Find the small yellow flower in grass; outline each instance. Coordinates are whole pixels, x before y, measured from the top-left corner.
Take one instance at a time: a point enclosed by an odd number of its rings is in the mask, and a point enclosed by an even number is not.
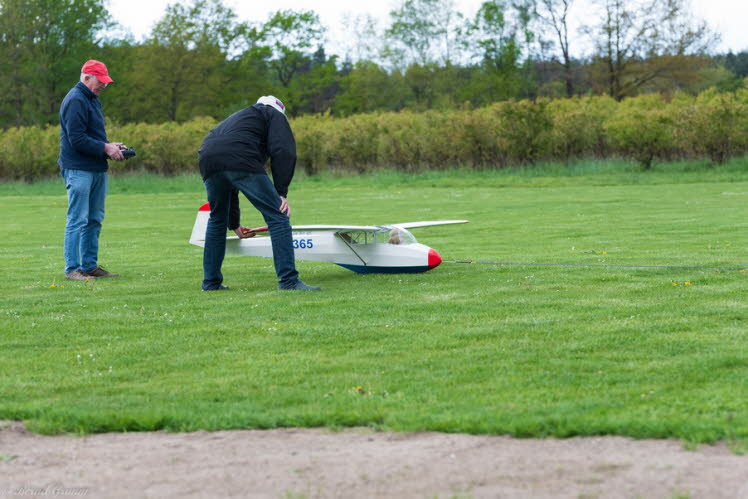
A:
[[[746,269],[741,269],[740,268],[739,273],[746,273]]]
[[[361,395],[365,395],[366,393],[366,389],[365,391],[364,387],[359,385],[355,389],[356,392]]]
[[[49,288],[61,288],[65,287],[61,284],[57,284],[56,281],[56,279],[53,279],[53,281],[51,285],[49,285]]]
[[[691,286],[692,284],[692,282],[690,281],[686,281],[682,284],[684,284],[684,286]]]
[[[677,286],[675,287],[679,286],[679,283],[674,281],[672,281],[672,286]]]

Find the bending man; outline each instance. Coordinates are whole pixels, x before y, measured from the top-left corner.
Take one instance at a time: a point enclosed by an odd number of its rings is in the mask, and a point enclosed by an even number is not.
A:
[[[279,290],[320,290],[318,286],[310,286],[301,281],[296,270],[291,227],[289,220],[291,209],[286,198],[294,172],[296,160],[296,149],[294,137],[285,115],[285,108],[281,101],[272,96],[263,96],[255,105],[236,112],[221,123],[206,136],[199,150],[199,167],[206,189],[211,211],[206,231],[203,262],[204,278],[202,285],[204,291],[225,290],[221,268],[226,248],[226,229],[234,230],[240,238],[248,237],[240,225],[238,191],[242,192],[262,215],[269,229]],[[271,160],[272,183],[266,172],[264,166],[269,156]]]

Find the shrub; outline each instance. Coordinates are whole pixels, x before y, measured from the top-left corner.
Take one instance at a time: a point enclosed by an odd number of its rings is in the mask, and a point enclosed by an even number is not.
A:
[[[333,120],[329,123],[332,136],[328,143],[331,148],[330,152],[331,160],[337,167],[351,167],[358,171],[362,171],[377,162],[377,138],[380,133],[378,115],[370,113],[351,116],[345,119]]]
[[[615,114],[604,125],[607,133],[618,152],[636,160],[646,169],[650,169],[654,159],[661,156],[672,149],[674,144],[673,135],[673,120],[660,96],[656,95],[631,98],[618,108]]]
[[[192,172],[197,171],[198,159],[197,152],[205,136],[217,123],[211,118],[197,118],[190,121],[179,124],[172,122],[157,124],[138,123],[115,127],[107,131],[107,135],[113,140],[123,142],[136,149],[137,153],[136,157],[123,163],[110,163],[110,167],[125,170],[130,170],[142,168],[155,172],[168,175],[185,172]]]
[[[293,129],[295,137],[297,150],[298,164],[308,175],[313,175],[321,172],[328,167],[331,145],[331,129],[330,124],[331,118],[328,116],[310,115],[295,119],[293,123]]]
[[[535,103],[527,100],[517,101],[509,101],[497,104],[492,107],[499,121],[497,136],[499,147],[505,151],[510,161],[521,164],[532,163],[550,156],[551,133],[553,124],[548,108],[548,99],[538,99]]]
[[[393,165],[404,171],[414,170],[422,166],[423,146],[423,139],[422,134],[426,132],[426,124],[423,115],[409,111],[403,111],[394,113],[385,113],[378,115],[378,125],[381,131],[377,139],[377,155],[378,163],[382,165]]]
[[[409,171],[426,168],[437,169],[465,165],[478,167],[533,163],[545,159],[569,160],[586,156],[605,157],[613,153],[633,158],[649,169],[656,158],[708,156],[714,163],[720,163],[735,155],[748,153],[748,89],[743,88],[729,93],[708,90],[696,97],[678,93],[668,102],[657,95],[642,96],[617,102],[608,97],[578,97],[570,99],[501,102],[482,108],[415,113],[411,111],[365,113],[337,119],[328,115],[307,115],[292,120],[291,125],[296,137],[298,164],[310,176],[328,168],[339,168],[362,172],[373,167],[389,167]],[[142,169],[165,174],[197,171],[197,153],[204,136],[217,124],[213,118],[199,118],[182,123],[106,125],[109,138],[136,148],[138,156],[125,162],[111,163],[112,169],[121,171]],[[58,174],[57,159],[59,148],[59,127],[38,128],[33,126],[0,131],[0,178],[29,180]]]
[[[455,112],[452,119],[455,128],[451,133],[454,140],[454,148],[459,151],[459,163],[471,165],[477,167],[489,165],[504,166],[507,161],[507,155],[501,150],[498,139],[499,120],[490,108],[480,108],[463,112]]]
[[[548,106],[549,111],[553,125],[550,140],[550,146],[554,158],[562,159],[567,162],[572,159],[593,155],[606,156],[609,146],[606,139],[605,122],[615,114],[618,103],[614,99],[604,96],[602,97],[578,97],[551,101]]]
[[[11,128],[0,133],[0,178],[31,180],[36,178],[57,175],[60,169],[57,162],[59,153],[59,127],[45,127],[31,126],[19,128]]]
[[[708,156],[713,163],[721,164],[737,153],[744,153],[748,144],[748,101],[745,97],[748,93],[745,89],[735,93],[719,93],[715,90],[707,90],[689,103],[680,106],[675,115],[677,124],[676,139],[682,149],[695,156]]]

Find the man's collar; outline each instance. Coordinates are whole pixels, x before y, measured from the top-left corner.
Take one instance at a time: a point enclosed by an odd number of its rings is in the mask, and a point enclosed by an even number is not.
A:
[[[93,99],[98,97],[86,86],[86,85],[79,81],[76,86],[80,88],[89,99]]]

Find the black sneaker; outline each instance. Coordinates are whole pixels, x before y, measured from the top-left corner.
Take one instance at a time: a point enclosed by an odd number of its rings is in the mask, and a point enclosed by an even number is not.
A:
[[[312,286],[308,285],[299,279],[294,285],[287,287],[283,287],[279,285],[279,290],[299,290],[318,291],[322,290],[320,286]]]
[[[220,291],[229,290],[229,287],[221,284],[218,288],[202,289],[202,291]]]

